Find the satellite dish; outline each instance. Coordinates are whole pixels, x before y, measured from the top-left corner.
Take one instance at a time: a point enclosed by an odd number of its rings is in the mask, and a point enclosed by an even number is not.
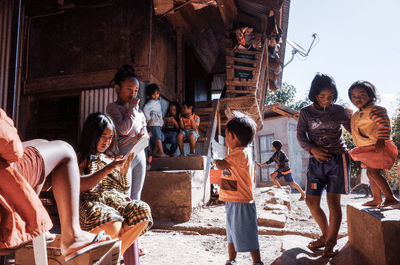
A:
[[[292,52],[292,56],[290,60],[285,64],[284,64],[283,68],[293,61],[295,54],[298,54],[304,58],[308,56],[311,50],[318,42],[314,45],[314,43],[318,37],[318,41],[319,39],[318,35],[315,33],[312,35],[313,39],[307,51],[298,44],[288,38],[287,39],[287,43],[293,48]]]

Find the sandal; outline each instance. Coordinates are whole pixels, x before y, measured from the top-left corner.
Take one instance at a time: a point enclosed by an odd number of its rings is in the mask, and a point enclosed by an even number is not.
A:
[[[338,250],[334,250],[334,248],[337,242],[336,241],[334,242],[330,241],[326,241],[325,246],[325,248],[323,252],[323,257],[327,257],[330,258],[338,254],[339,252]]]
[[[310,250],[315,251],[325,246],[326,245],[326,241],[323,237],[319,237],[319,238],[315,240],[310,242],[307,246]]]
[[[87,244],[82,246],[70,253],[65,254],[65,262],[67,262],[78,257],[83,254],[97,248],[106,248],[111,249],[111,248],[118,239],[110,239],[110,235],[106,235],[104,231],[100,231],[91,242]]]

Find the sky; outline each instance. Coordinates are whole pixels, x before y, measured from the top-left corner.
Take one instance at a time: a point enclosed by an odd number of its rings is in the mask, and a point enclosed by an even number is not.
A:
[[[400,18],[399,14],[400,6],[400,0],[296,0],[291,0],[289,15],[288,38],[307,50],[311,43],[313,33],[318,33],[319,41],[314,47],[305,60],[298,55],[283,69],[283,81],[296,87],[297,91],[296,99],[302,99],[307,97],[311,82],[317,72],[328,74],[335,79],[339,94],[339,98],[355,109],[348,99],[347,90],[354,81],[361,80],[366,80],[374,84],[381,99],[378,104],[387,108],[390,116],[394,114],[397,107],[396,98],[400,98]],[[292,50],[291,45],[286,45],[285,63],[290,60]]]

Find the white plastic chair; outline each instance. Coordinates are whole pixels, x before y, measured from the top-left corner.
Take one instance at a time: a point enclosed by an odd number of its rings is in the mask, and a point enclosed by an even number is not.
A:
[[[45,233],[44,233],[33,239],[33,247],[35,262],[36,265],[48,265],[47,252],[46,244]]]

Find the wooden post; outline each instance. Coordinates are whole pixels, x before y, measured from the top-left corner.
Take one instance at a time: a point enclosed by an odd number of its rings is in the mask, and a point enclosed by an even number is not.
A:
[[[182,31],[178,30],[176,35],[177,41],[177,100],[181,105],[184,100],[184,56],[183,52],[184,47],[183,46],[183,38]]]

